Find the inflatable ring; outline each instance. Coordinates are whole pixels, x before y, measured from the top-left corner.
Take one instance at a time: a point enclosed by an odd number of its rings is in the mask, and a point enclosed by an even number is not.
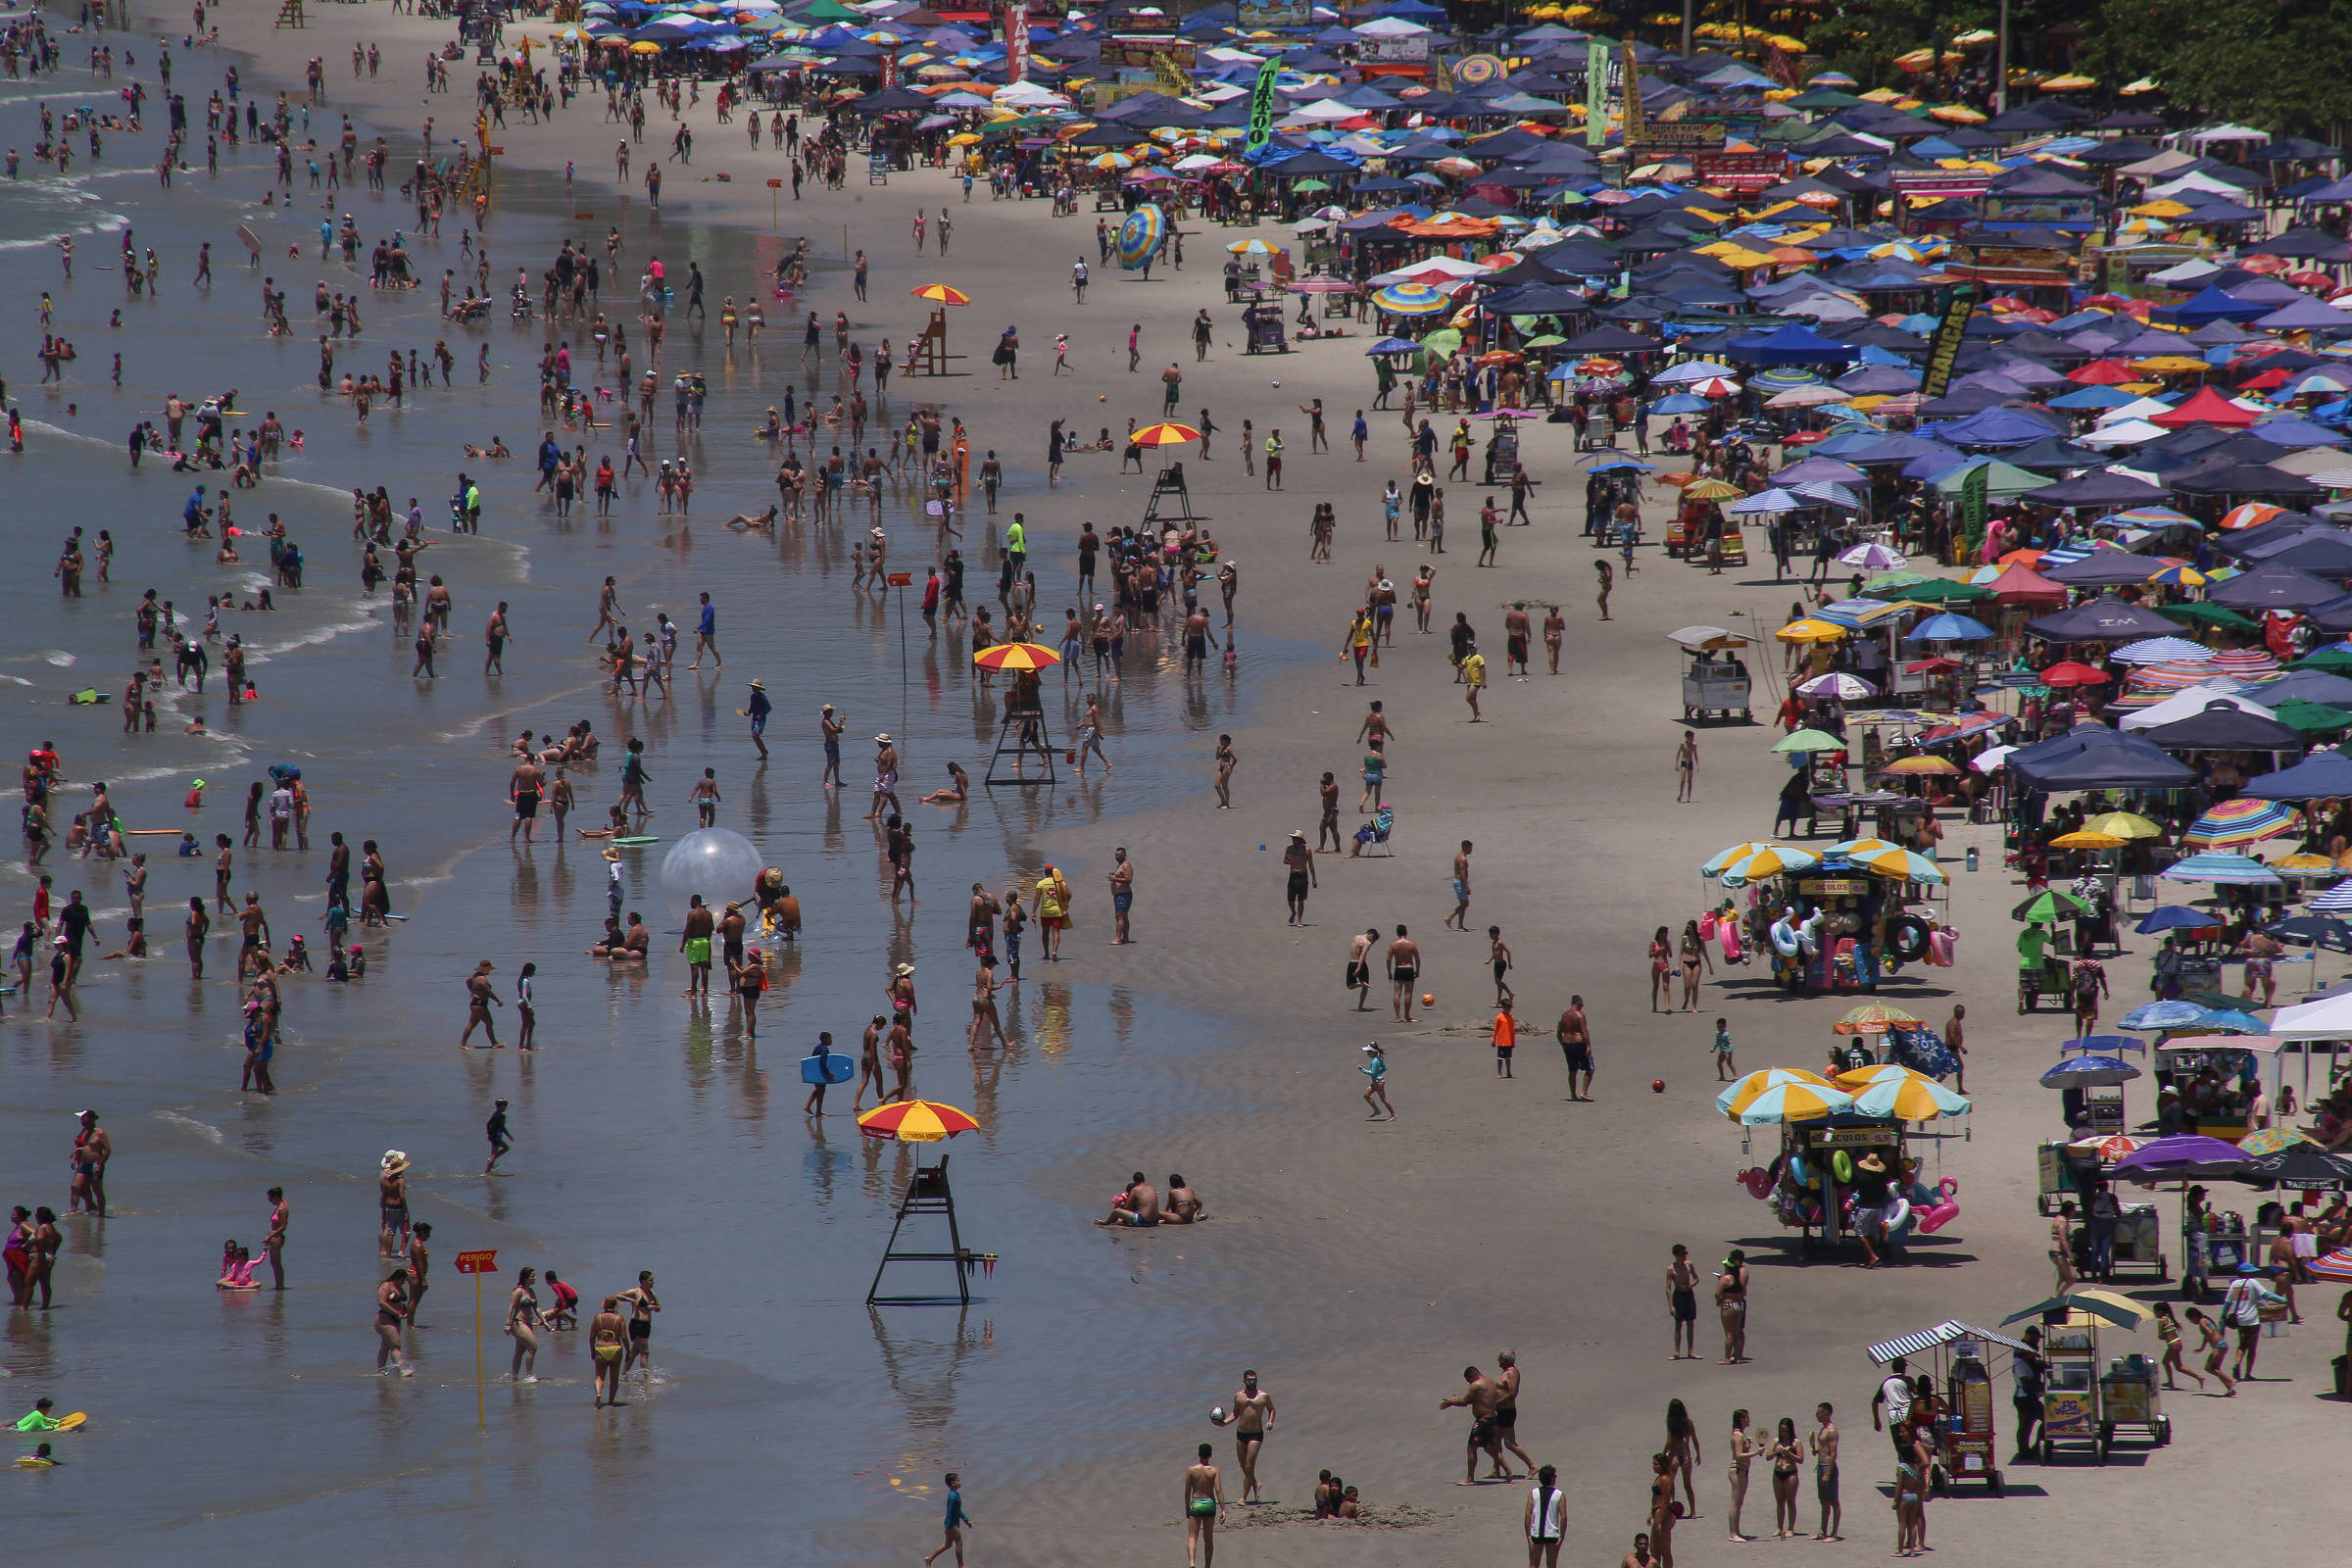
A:
[[[1854,1175],[1854,1167],[1852,1159],[1846,1151],[1840,1149],[1834,1152],[1831,1163],[1832,1174],[1840,1185],[1850,1184]]]
[[[1801,1155],[1791,1154],[1788,1157],[1784,1173],[1789,1181],[1800,1187],[1812,1185],[1818,1179],[1816,1174],[1811,1172],[1806,1162]]]
[[[1767,1198],[1773,1190],[1775,1183],[1770,1173],[1761,1167],[1751,1167],[1747,1171],[1736,1174],[1735,1181],[1744,1186],[1751,1196],[1760,1200]]]
[[[1919,1221],[1919,1230],[1924,1234],[1933,1234],[1958,1215],[1959,1205],[1952,1200],[1958,1189],[1956,1180],[1946,1177],[1938,1183],[1937,1189],[1942,1200],[1922,1210]]]
[[[1919,917],[1906,914],[1895,917],[1886,924],[1888,947],[1893,956],[1905,962],[1915,962],[1924,957],[1928,950],[1930,933],[1926,922]]]
[[[1776,952],[1783,957],[1793,957],[1799,954],[1800,943],[1793,929],[1784,924],[1775,923],[1770,929],[1771,942]]]
[[[1885,1212],[1883,1230],[1890,1235],[1903,1229],[1909,1224],[1914,1210],[1908,1200],[1898,1197],[1894,1198]]]

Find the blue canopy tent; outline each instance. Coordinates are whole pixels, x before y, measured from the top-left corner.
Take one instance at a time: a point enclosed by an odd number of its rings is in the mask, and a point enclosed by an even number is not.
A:
[[[2352,758],[2338,751],[2317,752],[2292,765],[2255,778],[2242,787],[2239,794],[2258,799],[2296,803],[2320,800],[2352,798]]]
[[[2081,727],[2064,735],[2011,753],[2003,761],[2031,787],[2048,792],[2105,788],[2180,788],[2195,782],[2195,771],[2142,737],[2094,725]]]
[[[1794,321],[1767,335],[1733,340],[1728,349],[1729,357],[1737,362],[1766,367],[1845,364],[1857,359],[1859,351],[1853,346],[1829,339]]]

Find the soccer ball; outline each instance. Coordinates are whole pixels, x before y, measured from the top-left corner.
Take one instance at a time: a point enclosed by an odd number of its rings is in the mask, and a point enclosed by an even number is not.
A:
[[[1434,993],[1430,993],[1424,992],[1421,997],[1421,1002],[1424,1006],[1434,1005],[1435,1000]]]
[[[1278,380],[1276,380],[1271,383],[1272,388],[1279,389],[1282,383]]]
[[[1653,1093],[1663,1093],[1666,1087],[1665,1082],[1661,1079],[1653,1079],[1651,1086]]]
[[[1098,399],[1099,403],[1106,403],[1107,399],[1107,394],[1101,394]]]
[[[1222,1425],[1226,1417],[1226,1413],[1222,1406],[1213,1406],[1210,1415],[1211,1424]]]

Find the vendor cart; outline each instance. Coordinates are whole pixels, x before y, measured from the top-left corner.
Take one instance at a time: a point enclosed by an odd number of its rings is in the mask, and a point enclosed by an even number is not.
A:
[[[1244,310],[1243,318],[1246,335],[1246,354],[1289,353],[1282,311],[1278,305],[1265,304],[1253,299]]]
[[[1683,718],[1686,723],[1719,713],[1727,722],[1736,710],[1741,722],[1752,722],[1750,671],[1735,651],[1750,646],[1749,638],[1713,626],[1690,626],[1669,634],[1686,657],[1681,685]]]
[[[2161,1412],[2158,1367],[2138,1353],[2113,1360],[2099,1380],[2103,1443],[2111,1448],[2118,1428],[2139,1428],[2156,1447],[2169,1446],[2171,1435],[2170,1417]]]
[[[2119,1427],[2139,1427],[2157,1447],[2170,1445],[2170,1419],[2161,1412],[2156,1366],[2137,1354],[2114,1360],[2102,1374],[2098,1366],[2096,1320],[2080,1311],[2068,1313],[2065,1322],[2044,1328],[2041,1349],[2047,1365],[2039,1452],[2040,1462],[2047,1466],[2054,1452],[2066,1447],[2088,1448],[2097,1464],[2104,1466]]]
[[[1857,1161],[1876,1152],[1890,1174],[1901,1170],[1905,1125],[1896,1119],[1841,1112],[1823,1117],[1785,1123],[1773,1204],[1783,1225],[1800,1231],[1799,1250],[1809,1258],[1816,1246],[1839,1246],[1856,1241],[1851,1181]]]
[[[2019,966],[2017,1011],[2023,1014],[2037,1011],[2046,1000],[2063,1009],[2071,1006],[2071,984],[2068,966],[2061,960],[2046,957],[2040,965],[2033,967]]]
[[[2001,1440],[1995,1424],[1994,1374],[1990,1358],[2003,1348],[2012,1354],[2032,1351],[2028,1345],[2003,1333],[1950,1320],[1928,1330],[1869,1348],[1872,1359],[1882,1367],[1898,1357],[1912,1358],[1934,1350],[1939,1363],[1936,1382],[1944,1392],[1947,1409],[1932,1436],[1936,1461],[1933,1489],[1937,1495],[1947,1494],[1960,1482],[1982,1482],[1996,1498],[2004,1494],[2004,1484],[1999,1465]]]

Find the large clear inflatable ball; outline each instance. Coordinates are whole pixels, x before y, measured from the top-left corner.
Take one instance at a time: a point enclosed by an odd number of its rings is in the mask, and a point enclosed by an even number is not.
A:
[[[759,851],[745,836],[724,828],[704,828],[686,835],[669,848],[659,871],[659,886],[664,905],[673,918],[682,923],[692,895],[699,894],[715,912],[728,903],[753,899],[756,881],[764,864]]]

